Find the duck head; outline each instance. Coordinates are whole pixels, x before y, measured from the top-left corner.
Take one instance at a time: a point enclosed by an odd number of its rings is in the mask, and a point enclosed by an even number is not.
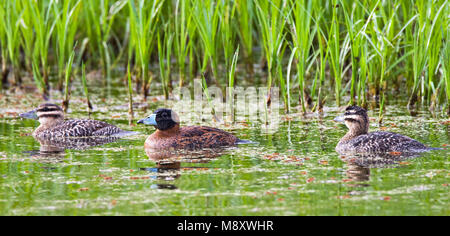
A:
[[[20,114],[19,117],[27,119],[32,119],[37,120],[42,124],[47,124],[56,121],[64,120],[64,115],[63,110],[59,106],[54,104],[46,103],[47,104],[42,104],[35,109],[25,113]]]
[[[178,115],[173,111],[169,109],[161,108],[163,109],[158,109],[152,114],[146,118],[142,119],[137,122],[139,124],[151,125],[156,127],[156,129],[164,131],[172,128],[180,123],[180,121]]]
[[[357,134],[364,134],[368,132],[369,126],[369,119],[366,110],[360,107],[356,106],[350,106],[346,108],[344,115],[339,116],[334,119],[334,121],[339,122],[345,123],[345,125],[349,128],[349,132]]]

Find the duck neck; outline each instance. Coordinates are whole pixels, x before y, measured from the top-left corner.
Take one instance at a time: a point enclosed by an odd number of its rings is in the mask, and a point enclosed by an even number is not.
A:
[[[339,143],[344,143],[357,137],[361,135],[363,135],[368,133],[368,129],[364,128],[354,128],[354,127],[350,129],[345,136],[342,137]]]
[[[38,128],[34,131],[34,134],[36,134],[48,129],[54,127],[63,122],[64,122],[64,118],[60,117],[61,118],[40,118],[39,120],[40,124]]]
[[[155,133],[154,133],[156,137],[164,138],[176,136],[179,132],[180,128],[180,126],[177,122],[177,124],[170,128],[165,130],[161,130],[157,129]]]

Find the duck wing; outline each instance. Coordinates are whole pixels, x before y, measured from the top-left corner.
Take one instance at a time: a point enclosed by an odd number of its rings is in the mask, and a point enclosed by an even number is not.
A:
[[[417,152],[424,151],[428,150],[428,147],[418,141],[406,136],[401,135],[396,133],[378,131],[380,132],[374,132],[359,136],[351,140],[349,144],[357,150],[360,150],[364,152]]]
[[[60,125],[52,129],[53,132],[57,132],[62,134],[64,134],[60,136],[71,137],[76,137],[99,136],[108,136],[123,132],[120,128],[102,121],[90,120],[69,120],[64,122]]]
[[[235,136],[223,130],[211,127],[203,126],[190,126],[186,127],[182,127],[180,130],[180,133],[178,137],[177,144],[178,146],[182,146],[186,148],[194,149],[199,148],[214,148],[224,146],[230,146],[235,145],[238,140]]]

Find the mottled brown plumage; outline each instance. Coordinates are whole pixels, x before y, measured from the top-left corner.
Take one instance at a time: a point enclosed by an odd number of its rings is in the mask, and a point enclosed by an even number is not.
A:
[[[115,126],[102,121],[92,120],[82,120],[78,119],[70,120],[64,120],[64,114],[62,109],[58,106],[54,104],[42,104],[36,109],[20,115],[23,118],[36,119],[40,122],[40,126],[33,132],[33,137],[46,138],[79,137],[102,136],[122,136],[136,134],[133,132],[125,131]]]
[[[121,138],[112,136],[93,136],[89,137],[60,137],[56,138],[34,137],[40,143],[42,152],[42,148],[49,147],[58,148],[63,150],[67,149],[80,150],[85,150],[93,147],[102,145],[118,141]]]

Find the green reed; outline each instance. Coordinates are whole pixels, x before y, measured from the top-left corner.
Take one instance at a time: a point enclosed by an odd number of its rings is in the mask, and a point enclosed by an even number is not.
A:
[[[54,27],[55,27],[55,21],[51,12],[53,2],[48,3],[29,0],[26,1],[27,7],[32,19],[31,23],[30,28],[34,29],[35,37],[32,61],[33,67],[33,76],[41,80],[42,88],[42,92],[44,96],[48,96],[49,76],[49,71],[48,52],[50,48],[50,42]]]
[[[129,121],[129,125],[131,125],[134,118],[133,105],[133,96],[132,81],[131,74],[130,65],[128,62],[127,69],[127,80],[128,104]]]
[[[89,90],[87,84],[86,74],[85,65],[86,64],[82,63],[82,74],[81,78],[84,92],[86,99],[86,101],[88,109],[88,114],[90,115],[92,112],[92,105],[89,94]]]
[[[343,10],[341,11],[344,13],[345,25],[348,33],[344,41],[348,43],[350,47],[346,47],[350,50],[351,60],[351,75],[350,98],[349,104],[355,104],[355,101],[357,77],[358,63],[356,59],[359,57],[360,43],[360,36],[359,32],[362,27],[363,23],[364,12],[360,10],[360,7],[355,7],[357,3],[347,6],[344,0],[339,2],[339,3]]]
[[[235,42],[236,36],[235,30],[232,19],[233,20],[235,16],[236,4],[234,4],[230,1],[222,1],[218,4],[219,8],[219,14],[222,16],[219,27],[221,33],[220,36],[221,40],[221,44],[223,47],[224,63],[225,68],[227,68],[226,73],[226,78],[230,77],[229,73],[234,73],[234,71],[229,71],[228,68],[233,68],[232,64],[235,56],[236,48]]]
[[[329,55],[329,60],[332,73],[333,72],[335,87],[335,93],[336,103],[339,107],[341,103],[342,79],[342,74],[343,66],[340,60],[340,36],[338,14],[338,0],[332,0],[332,13],[331,26],[328,31],[328,40],[327,51]]]
[[[0,5],[0,47],[1,55],[0,53],[1,67],[0,88],[4,89],[4,85],[5,87],[7,83],[7,77],[9,72],[8,61],[8,49],[7,40],[6,27],[5,10],[4,5]]]
[[[439,95],[439,90],[442,84],[440,79],[436,79],[437,77],[440,61],[440,54],[446,35],[444,34],[442,29],[445,28],[448,30],[448,14],[445,14],[445,7],[449,8],[448,5],[448,1],[439,1],[435,4],[431,5],[432,10],[430,14],[431,21],[428,25],[429,29],[426,29],[428,32],[427,38],[425,46],[427,50],[426,53],[427,60],[426,77],[427,88],[424,92],[426,95],[424,99],[429,103],[433,104]],[[443,67],[449,66],[449,64],[443,64]]]
[[[412,58],[413,75],[414,81],[411,94],[408,105],[409,108],[413,108],[419,99],[423,99],[430,98],[434,83],[433,84],[434,71],[438,63],[439,51],[436,51],[435,46],[440,46],[444,31],[449,26],[441,28],[437,26],[443,22],[439,18],[445,8],[445,4],[442,4],[440,8],[436,2],[436,5],[430,2],[424,1],[417,1],[416,4],[417,8],[416,19],[417,19],[416,24],[412,25],[412,29],[415,33],[411,36],[413,53]]]
[[[77,33],[78,25],[78,16],[80,12],[81,7],[80,6],[81,1],[67,0],[62,3],[56,2],[52,5],[55,18],[55,24],[54,45],[56,53],[57,62],[58,68],[58,89],[62,91],[62,88],[64,77],[67,81],[67,72],[65,64],[69,61],[72,54],[76,39],[75,38],[75,34]]]
[[[149,66],[151,54],[155,45],[154,44],[155,35],[159,20],[159,16],[161,8],[164,2],[163,0],[139,1],[137,7],[134,0],[128,0],[129,12],[129,16],[131,31],[130,50],[134,50],[136,63],[136,69],[139,73],[138,81],[137,82],[139,85],[142,81],[142,92],[145,100],[151,85],[152,76],[149,76]]]
[[[297,74],[299,86],[299,100],[301,104],[302,112],[304,113],[306,112],[305,91],[305,82],[306,66],[309,55],[310,56],[309,52],[313,42],[312,40],[316,31],[314,27],[311,31],[312,14],[311,16],[312,6],[312,1],[296,1],[294,6],[292,5],[293,10],[292,19],[293,31],[292,29],[293,44],[296,49],[297,47],[296,53],[294,54],[297,61]]]
[[[38,65],[33,62],[32,67],[32,73],[34,81],[37,87],[44,97],[44,99],[47,94],[46,87],[47,87],[43,77],[42,76],[39,70],[39,65]]]
[[[217,34],[218,34],[220,14],[220,3],[216,5],[215,1],[209,0],[204,1],[193,1],[195,2],[191,9],[193,12],[193,18],[196,25],[197,32],[201,41],[201,45],[204,51],[202,64],[201,69],[202,73],[206,72],[208,65],[209,65],[213,74],[213,78],[217,86],[220,86],[218,69],[219,59],[218,53],[219,40]]]
[[[71,91],[70,93],[71,78],[72,74],[73,62],[75,55],[75,51],[72,51],[65,66],[65,70],[64,79],[65,77],[64,95],[63,104],[62,102],[64,112],[67,112],[68,108],[69,108],[70,96]]]
[[[231,62],[229,71],[228,76],[228,86],[229,92],[228,96],[231,98],[233,95],[233,89],[235,85],[235,73],[238,60],[239,56],[239,50],[240,52],[239,45],[234,54]]]
[[[235,75],[237,65],[238,63],[240,47],[238,46],[233,56],[230,66],[228,76],[228,90],[227,88],[228,93],[227,95],[228,109],[231,113],[231,117],[227,118],[230,120],[234,120],[234,113],[231,111],[234,111],[234,95],[235,81],[236,73]]]
[[[268,2],[254,0],[258,25],[262,39],[262,40],[268,72],[267,86],[268,86],[267,104],[270,105],[271,101],[270,95],[273,81],[277,73],[276,66],[281,66],[284,50],[282,50],[285,43],[285,34],[284,30],[286,22],[286,15],[283,9],[288,9],[287,1],[283,0],[277,0]]]
[[[286,79],[286,97],[284,101],[285,103],[285,107],[288,113],[289,112],[291,111],[291,90],[290,92],[291,84],[291,70],[293,62],[297,52],[297,47],[296,47],[292,49],[292,52],[288,63]]]
[[[284,65],[280,62],[276,64],[277,78],[278,78],[281,92],[281,95],[284,101],[284,107],[286,112],[289,112],[288,107],[288,98],[287,79],[284,75]],[[280,49],[279,57],[280,61],[281,61],[285,54],[288,45],[284,43]],[[270,105],[271,103],[271,93],[272,87],[270,87],[269,92],[269,99],[267,104]]]
[[[11,0],[1,4],[0,9],[0,21],[3,21],[2,25],[5,36],[6,46],[6,50],[8,54],[8,59],[12,66],[14,74],[15,81],[15,85],[21,85],[20,60],[20,28],[19,26],[21,18],[21,14],[19,7],[19,2]],[[7,82],[5,77],[4,82]],[[6,58],[3,58],[4,61]]]
[[[387,87],[386,74],[387,65],[392,63],[392,55],[396,54],[397,47],[395,47],[395,43],[393,42],[395,25],[395,13],[399,7],[399,3],[392,4],[390,3],[385,3],[388,5],[383,6],[381,1],[378,1],[374,7],[374,11],[378,11],[380,17],[372,19],[372,29],[368,37],[373,46],[376,53],[375,58],[378,62],[374,65],[378,65],[379,77],[377,84],[378,92],[380,95],[380,100],[379,121],[381,122],[384,109],[385,97],[385,91]],[[380,31],[383,36],[379,38]]]
[[[168,39],[163,41],[164,42],[163,44],[159,32],[157,38],[158,46],[159,63],[160,71],[160,76],[162,84],[163,92],[165,99],[168,99],[170,91],[169,92],[171,81],[170,77],[171,71],[171,55],[173,43],[173,34],[165,34],[165,37],[168,37]]]
[[[190,1],[180,0],[176,0],[175,12],[177,13],[174,19],[174,40],[173,40],[175,56],[177,60],[179,76],[179,86],[181,87],[184,85],[186,77],[186,59],[188,55],[189,49],[192,45],[192,40],[188,40],[189,36],[188,29],[191,28],[194,23],[190,11]]]
[[[313,110],[322,111],[324,101],[326,100],[326,97],[322,98],[322,87],[325,81],[325,69],[328,56],[327,49],[326,45],[327,45],[326,31],[321,25],[325,19],[324,14],[325,12],[320,2],[318,1],[313,1],[312,6],[312,11],[314,23],[316,30],[316,37],[315,41],[317,42],[315,47],[315,51],[318,51],[318,55],[316,59],[316,74],[315,79],[313,83],[311,94],[313,97],[316,96],[316,101]],[[312,46],[314,47],[314,43]]]
[[[104,76],[98,79],[108,82],[111,71],[117,67],[119,72],[130,64],[136,89],[147,98],[153,76],[162,83],[161,91],[167,99],[172,85],[171,80],[173,71],[178,71],[178,86],[185,86],[187,82],[202,74],[204,88],[213,83],[220,87],[245,80],[246,84],[265,82],[269,88],[279,86],[286,110],[290,112],[294,94],[298,97],[301,112],[320,110],[326,100],[337,105],[348,104],[370,105],[380,108],[380,121],[390,95],[399,93],[408,97],[408,107],[427,106],[432,110],[438,110],[449,103],[448,58],[449,0],[394,1],[340,0],[327,1],[297,0],[238,0],[234,1],[216,0],[122,0],[62,1],[4,0],[0,7],[0,47],[1,75],[0,82],[5,89],[12,71],[17,86],[21,83],[22,77],[32,81],[45,98],[49,96],[50,83],[56,82],[61,91],[65,80],[65,67],[73,50],[77,54],[73,64],[76,68],[82,61],[88,63],[88,68],[102,70]],[[237,79],[231,68],[247,68],[248,76]],[[233,66],[237,46],[241,52],[239,63]],[[254,65],[262,62],[264,67],[255,71]],[[52,78],[51,68],[55,68],[56,78]],[[128,53],[128,60],[122,60],[123,53]],[[252,75],[254,71],[259,76],[255,79]],[[170,64],[172,57],[177,63]],[[271,101],[268,94],[267,103]]]
[[[446,97],[443,99],[447,105],[447,114],[450,115],[450,70],[449,66],[443,66],[443,75],[445,83],[445,85]],[[445,36],[446,40],[444,46],[444,50],[442,51],[441,58],[441,64],[444,65],[450,65],[450,31],[447,31]],[[447,25],[450,26],[450,19],[447,19]]]
[[[243,45],[243,49],[247,66],[250,72],[253,72],[253,59],[254,61],[253,54],[254,54],[253,50],[254,44],[253,40],[254,40],[253,34],[254,30],[254,24],[255,12],[253,11],[254,7],[253,0],[241,0],[239,1],[235,1],[235,6],[237,13],[237,22],[239,30],[238,31],[238,35],[242,45]]]
[[[21,13],[19,28],[20,28],[20,36],[21,47],[23,51],[25,62],[25,68],[27,72],[32,72],[32,67],[31,63],[33,59],[33,49],[34,45],[35,37],[33,26],[33,18],[31,8],[29,4],[25,1],[18,1],[17,7]]]
[[[112,36],[111,33],[114,24],[119,13],[126,5],[128,1],[119,1],[115,2],[106,0],[97,0],[93,1],[89,1],[83,2],[83,6],[86,22],[87,36],[90,42],[89,45],[91,47],[90,51],[95,52],[99,52],[101,60],[103,75],[109,77],[109,72],[111,67],[110,50],[107,45]]]
[[[363,107],[367,107],[367,94],[366,90],[367,88],[368,66],[367,60],[368,50],[368,46],[367,44],[363,44],[360,49],[360,54],[358,66],[359,66],[359,71],[357,87],[357,104]]]

